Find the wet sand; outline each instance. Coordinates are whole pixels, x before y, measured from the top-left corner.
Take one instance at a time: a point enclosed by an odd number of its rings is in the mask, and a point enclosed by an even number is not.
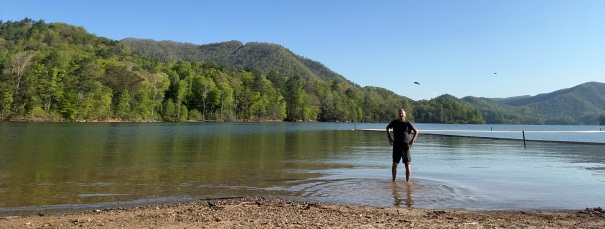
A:
[[[380,207],[295,201],[284,199],[266,199],[258,196],[257,198],[208,199],[184,203],[140,206],[129,208],[95,209],[82,213],[71,213],[58,215],[13,216],[0,218],[0,228],[396,228],[565,228],[605,228],[605,212],[601,207],[575,210],[489,211],[438,209],[422,209],[395,207]]]

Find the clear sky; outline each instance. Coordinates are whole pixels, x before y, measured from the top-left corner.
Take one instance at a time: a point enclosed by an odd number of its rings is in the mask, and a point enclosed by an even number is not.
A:
[[[459,98],[466,96],[491,97],[505,97],[540,94],[571,87],[590,81],[605,82],[605,0],[398,0],[390,1],[324,0],[215,0],[211,1],[109,0],[98,1],[76,0],[0,0],[0,21],[17,21],[26,17],[47,22],[62,22],[83,27],[90,33],[116,40],[129,37],[203,44],[235,40],[245,42],[266,42],[282,45],[298,55],[317,61],[361,86],[375,86],[384,88],[415,100],[430,99],[443,94],[450,94]]]

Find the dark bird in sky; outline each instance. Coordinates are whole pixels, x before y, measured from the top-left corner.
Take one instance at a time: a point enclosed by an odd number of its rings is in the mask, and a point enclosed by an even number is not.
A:
[[[496,74],[498,73],[494,73],[492,74]]]
[[[414,84],[420,85],[420,83],[418,82],[414,82]]]

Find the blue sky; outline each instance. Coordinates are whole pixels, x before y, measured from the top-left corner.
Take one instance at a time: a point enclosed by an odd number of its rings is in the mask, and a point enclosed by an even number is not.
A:
[[[279,1],[275,0],[256,1],[242,0],[191,1],[123,0],[88,1],[78,0],[49,1],[45,0],[0,0],[0,21],[16,21],[27,17],[48,22],[62,22],[83,27],[90,33],[117,40],[129,37],[204,44],[235,40],[245,42],[266,42],[282,45],[298,55],[321,62],[329,68],[361,86],[375,86],[384,88],[415,100],[430,99],[443,94],[450,94],[460,98],[467,96],[490,97],[506,97],[546,93],[591,81],[605,82],[605,1],[599,0],[418,0],[382,1],[330,0]]]

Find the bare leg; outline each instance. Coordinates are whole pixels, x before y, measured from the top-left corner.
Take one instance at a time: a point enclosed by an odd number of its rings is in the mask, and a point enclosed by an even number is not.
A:
[[[392,165],[392,182],[395,182],[396,178],[397,170],[398,163],[395,163],[395,161]]]
[[[408,182],[409,184],[411,177],[411,168],[410,163],[406,163],[408,164],[405,164],[406,174],[406,182]]]

